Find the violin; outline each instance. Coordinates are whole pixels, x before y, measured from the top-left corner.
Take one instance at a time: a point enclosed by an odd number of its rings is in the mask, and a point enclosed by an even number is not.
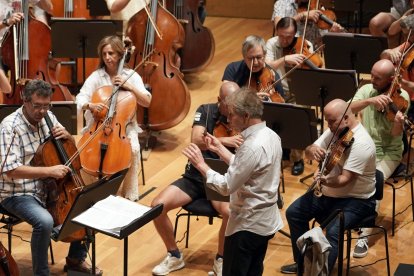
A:
[[[337,140],[333,143],[331,145],[325,155],[324,161],[320,163],[320,175],[328,175],[333,168],[338,164],[342,157],[345,151],[352,145],[354,141],[353,132],[348,128],[350,127],[345,127],[339,135]],[[322,196],[322,187],[319,179],[313,183],[308,190],[313,190],[316,197]]]
[[[216,138],[225,137],[229,137],[234,136],[239,134],[238,132],[234,130],[227,124],[219,120],[219,121],[216,122],[213,132],[213,136],[218,137]]]
[[[309,0],[309,2],[308,3],[304,2],[299,3],[298,12],[299,13],[306,12],[306,13],[311,10],[317,10],[322,14],[320,14],[318,19],[315,23],[319,29],[325,30],[329,30],[333,25],[336,20],[336,14],[331,10],[326,10],[323,5],[319,5],[320,0]]]
[[[305,44],[306,40],[305,42],[302,37],[295,37],[292,42],[289,46],[283,49],[283,55],[296,54],[302,54],[309,58],[305,60],[303,65],[300,67],[309,69],[318,70],[323,67],[323,62],[321,57],[318,53],[316,54],[310,52],[309,47]]]
[[[60,164],[64,164],[70,167],[70,173],[65,177],[58,180],[51,178],[43,179],[47,190],[47,200],[46,205],[47,209],[53,218],[54,226],[57,226],[63,224],[69,212],[70,211],[78,193],[82,191],[85,185],[80,175],[81,162],[77,153],[77,149],[75,143],[70,139],[63,140],[57,139],[51,135],[45,143],[41,144],[31,162],[31,166],[52,166]],[[83,239],[86,235],[86,230],[83,228],[77,231],[76,231],[61,241],[70,242]],[[46,113],[44,118],[50,131],[53,127],[52,121],[47,113]],[[76,156],[76,158],[69,158],[69,156]]]
[[[286,102],[279,92],[274,88],[275,82],[275,75],[273,71],[266,65],[261,71],[256,73],[252,73],[249,79],[248,83],[248,87],[254,90],[254,91],[267,93],[271,96],[266,96],[261,99],[265,101],[280,103]]]

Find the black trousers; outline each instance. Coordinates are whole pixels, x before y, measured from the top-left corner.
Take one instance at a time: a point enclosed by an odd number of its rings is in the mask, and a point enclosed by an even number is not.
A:
[[[263,236],[247,231],[240,231],[225,237],[224,249],[223,276],[258,276],[263,274],[263,261],[266,254],[269,239],[270,239],[275,235]]]

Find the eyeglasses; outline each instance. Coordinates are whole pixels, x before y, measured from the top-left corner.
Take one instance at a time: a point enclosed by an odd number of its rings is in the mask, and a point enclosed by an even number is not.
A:
[[[33,108],[34,109],[38,111],[41,110],[50,110],[52,106],[53,105],[49,103],[49,104],[42,105],[40,104],[34,104],[31,102],[30,102]]]
[[[248,60],[252,60],[257,59],[255,60],[262,61],[264,58],[264,56],[258,55],[260,56],[246,57]]]

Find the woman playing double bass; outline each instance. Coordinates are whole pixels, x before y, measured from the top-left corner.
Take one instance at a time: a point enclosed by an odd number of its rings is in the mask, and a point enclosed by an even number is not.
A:
[[[133,69],[121,68],[121,74],[118,74],[119,65],[124,54],[124,45],[120,38],[116,36],[109,36],[102,39],[98,46],[98,53],[100,61],[100,68],[95,71],[87,78],[76,99],[78,110],[85,110],[85,115],[86,125],[82,132],[92,131],[91,128],[95,122],[93,114],[103,111],[108,108],[108,103],[102,102],[98,103],[91,100],[99,88],[106,86],[117,86],[122,85],[121,89],[130,92],[138,104],[144,107],[148,107],[151,101],[151,95],[145,88],[141,78],[137,73],[133,73]],[[126,132],[130,142],[132,151],[132,155],[131,166],[124,180],[123,186],[121,188],[120,193],[127,198],[131,200],[138,200],[138,181],[137,177],[140,149],[138,138],[138,134],[140,130],[135,117],[129,122],[122,122],[127,125]],[[115,111],[120,113],[120,110]],[[131,77],[128,76],[132,73]]]
[[[57,120],[50,110],[52,90],[49,84],[41,80],[33,80],[27,83],[23,91],[23,106],[5,118],[0,125],[0,158],[1,162],[0,173],[0,203],[6,210],[31,225],[33,229],[31,240],[32,265],[33,275],[49,275],[48,258],[48,249],[54,221],[52,216],[46,208],[46,196],[50,183],[43,180],[47,178],[58,179],[64,179],[70,170],[68,166],[59,164],[50,166],[43,166],[32,164],[33,159],[37,156],[38,150],[52,135],[55,139],[74,143],[74,139]],[[91,266],[85,262],[88,244],[84,245],[79,241],[71,242],[65,268],[91,274]],[[44,117],[49,117],[53,126],[50,132]],[[103,271],[97,270],[97,275],[101,275]]]

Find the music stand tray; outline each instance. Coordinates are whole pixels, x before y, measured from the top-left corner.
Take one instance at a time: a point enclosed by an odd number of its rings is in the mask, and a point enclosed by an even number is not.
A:
[[[224,161],[219,159],[205,158],[205,161],[208,166],[215,171],[219,173],[224,175],[227,172],[228,166]],[[225,196],[212,189],[205,184],[207,183],[204,183],[205,190],[206,194],[206,198],[209,200],[220,201],[225,202],[229,202],[229,196]]]
[[[344,70],[355,70],[359,73],[370,73],[374,63],[380,59],[380,55],[382,51],[388,48],[387,38],[361,34],[339,33],[328,33],[322,37],[323,44],[325,44],[324,54],[325,60],[325,66],[328,68]]]

